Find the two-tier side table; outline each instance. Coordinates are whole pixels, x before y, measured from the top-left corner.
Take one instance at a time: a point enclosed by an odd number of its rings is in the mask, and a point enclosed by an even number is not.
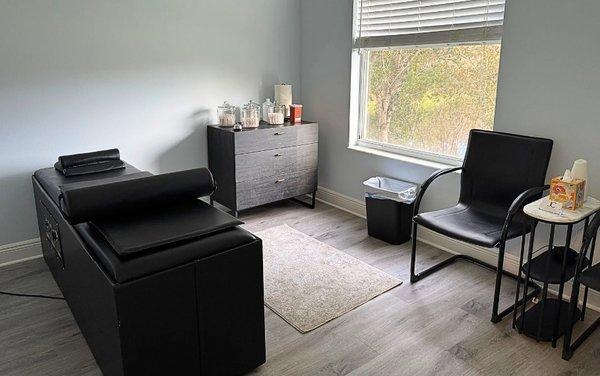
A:
[[[523,210],[532,227],[526,261],[523,265],[524,255],[522,246],[519,262],[519,281],[525,275],[523,296],[527,295],[529,286],[532,280],[543,283],[542,296],[538,303],[526,310],[526,304],[516,307],[513,316],[513,327],[518,328],[519,332],[540,341],[552,341],[552,346],[556,348],[556,342],[564,333],[568,325],[573,325],[581,316],[584,310],[588,291],[584,292],[584,306],[573,317],[574,322],[568,323],[568,301],[563,300],[564,284],[574,276],[579,255],[571,246],[574,225],[583,221],[585,230],[588,225],[590,216],[600,209],[600,201],[590,196],[581,208],[574,210],[564,210],[560,215],[544,211],[539,208],[540,199],[526,205]],[[532,259],[533,254],[535,230],[538,222],[550,224],[550,232],[548,246],[542,247],[547,249]],[[555,246],[555,230],[558,225],[567,226],[564,245]],[[558,285],[558,293],[556,298],[548,298],[548,284]],[[520,293],[518,284],[515,299],[517,303]],[[586,258],[584,266],[590,262]],[[520,317],[516,316],[520,307]]]

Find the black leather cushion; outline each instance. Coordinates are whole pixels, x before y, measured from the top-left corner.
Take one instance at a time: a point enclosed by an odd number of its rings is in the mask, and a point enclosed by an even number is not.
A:
[[[92,152],[60,156],[58,158],[58,163],[61,168],[65,169],[71,167],[108,161],[120,161],[120,154],[118,149],[107,149],[109,150],[104,150]]]
[[[502,228],[505,218],[491,215],[490,214],[465,205],[460,204],[450,208],[418,214],[414,219],[419,225],[426,227],[437,232],[455,239],[490,248],[497,247],[500,243]],[[516,220],[511,224],[508,234],[508,239],[519,236],[522,232],[522,222]]]
[[[235,218],[199,200],[193,200],[170,206],[143,211],[137,210],[125,215],[119,215],[97,219],[93,219],[90,223],[107,241],[112,247],[115,252],[122,256],[149,250],[168,244],[199,237],[225,229],[233,227],[243,223]]]
[[[104,150],[86,153],[60,156],[54,166],[59,171],[66,176],[75,176],[95,173],[125,168],[125,163],[120,160],[120,154],[118,149],[110,149],[108,150]]]
[[[211,194],[215,187],[212,175],[208,169],[203,168],[189,170],[138,178],[126,181],[120,181],[83,187],[79,184],[71,185],[67,184],[62,187],[61,209],[66,218],[73,224],[84,222],[103,217],[117,218],[140,210],[145,211],[151,208],[166,207],[181,202],[194,200],[199,197]]]
[[[76,176],[85,175],[108,171],[121,169],[125,168],[125,162],[118,160],[111,160],[109,161],[104,161],[96,163],[69,167],[67,168],[61,168],[60,162],[56,162],[54,166],[56,170],[60,171],[64,175],[68,177],[72,176]]]
[[[152,252],[126,257],[121,257],[115,253],[103,236],[96,231],[88,224],[84,223],[74,226],[77,231],[92,253],[99,261],[107,273],[112,277],[115,282],[122,283],[129,281],[180,265],[195,260],[207,257],[217,253],[229,250],[256,240],[252,234],[238,227],[216,232],[207,236],[157,248]]]
[[[468,148],[463,164],[459,202],[455,207],[419,214],[414,219],[418,224],[450,237],[473,244],[491,248],[500,245],[502,227],[512,203],[519,195],[530,188],[543,186],[553,144],[553,140],[489,131],[471,130]],[[522,234],[523,222],[523,215],[516,215],[508,232],[508,240]],[[534,197],[529,200],[534,200],[539,197]]]
[[[128,175],[141,173],[141,171],[134,167],[126,163],[125,164],[123,169],[109,171],[86,175],[67,177],[53,167],[41,169],[35,172],[34,176],[57,205],[59,207],[59,202],[60,190],[63,185],[81,182],[88,182],[88,184],[104,183],[121,179],[135,178],[143,176],[151,176],[152,174],[148,172],[143,172],[142,174],[132,177],[124,177]]]
[[[580,281],[583,285],[587,286],[596,291],[600,291],[600,264],[597,264],[587,269],[582,272],[580,277]]]

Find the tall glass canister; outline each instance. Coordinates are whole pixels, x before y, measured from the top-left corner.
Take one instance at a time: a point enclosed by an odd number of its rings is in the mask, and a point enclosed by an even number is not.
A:
[[[217,113],[220,127],[221,126],[227,127],[232,126],[236,123],[236,113],[237,107],[230,105],[226,100],[222,105],[217,107]]]
[[[244,128],[256,128],[260,125],[261,110],[261,106],[257,103],[251,100],[241,108],[241,123]]]

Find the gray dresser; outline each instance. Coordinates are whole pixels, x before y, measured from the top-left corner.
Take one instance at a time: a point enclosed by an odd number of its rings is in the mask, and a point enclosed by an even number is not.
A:
[[[280,200],[311,194],[311,202],[307,205],[314,207],[315,194],[317,186],[318,142],[318,124],[313,122],[303,122],[299,124],[288,124],[275,126],[262,123],[257,129],[234,132],[232,128],[225,128],[214,125],[208,126],[208,162],[217,184],[217,189],[210,200],[230,208],[236,216],[238,211]]]

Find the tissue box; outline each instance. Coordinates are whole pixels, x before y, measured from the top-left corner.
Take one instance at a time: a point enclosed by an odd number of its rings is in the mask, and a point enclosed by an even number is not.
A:
[[[585,186],[585,180],[579,179],[574,179],[570,182],[566,182],[562,181],[562,177],[556,177],[551,180],[550,187],[550,200],[561,203],[563,208],[573,210],[577,209],[583,205],[584,192]]]

